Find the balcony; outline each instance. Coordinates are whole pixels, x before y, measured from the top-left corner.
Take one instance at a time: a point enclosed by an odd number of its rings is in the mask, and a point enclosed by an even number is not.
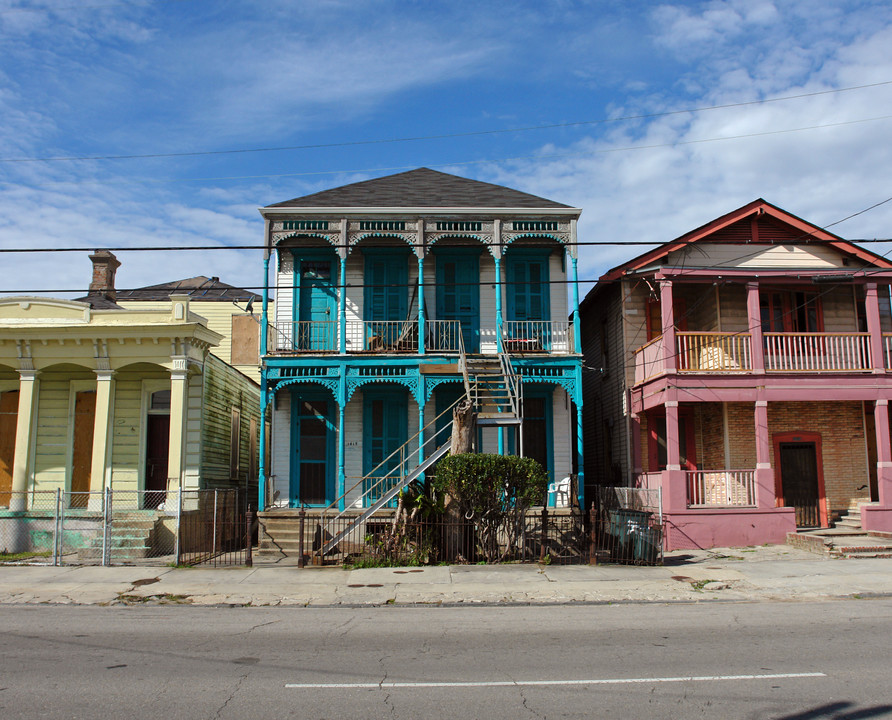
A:
[[[869,333],[764,333],[760,357],[754,357],[752,339],[750,333],[728,333],[676,332],[675,354],[669,355],[662,335],[635,351],[635,384],[640,383],[669,371],[680,373],[726,374],[752,373],[756,360],[760,360],[766,373],[860,373],[873,371]],[[892,368],[892,333],[884,336],[885,368]]]
[[[350,354],[420,354],[418,319],[392,321],[345,321],[345,353]],[[320,321],[279,321],[269,324],[268,348],[271,354],[317,354],[338,353],[340,348],[340,334],[338,320]],[[502,325],[503,348],[511,354],[534,354],[565,355],[573,353],[574,342],[572,325],[566,321],[505,321]],[[440,354],[460,353],[462,349],[462,329],[459,320],[425,320],[424,325],[424,352]]]

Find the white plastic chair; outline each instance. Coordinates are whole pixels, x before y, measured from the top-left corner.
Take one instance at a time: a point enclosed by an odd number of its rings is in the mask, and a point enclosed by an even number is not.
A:
[[[571,477],[567,476],[558,481],[548,484],[548,492],[555,495],[555,505],[561,507],[568,507],[570,504],[570,497]]]

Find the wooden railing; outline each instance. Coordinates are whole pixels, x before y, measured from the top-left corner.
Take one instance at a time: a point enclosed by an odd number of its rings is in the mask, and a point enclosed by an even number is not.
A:
[[[349,321],[345,323],[346,329],[347,348],[349,352],[413,353],[418,352],[418,322],[414,320],[384,321]]]
[[[566,354],[573,352],[573,342],[570,323],[566,321],[540,321],[503,321],[502,326],[503,346],[505,351],[513,354],[526,352],[535,353]]]
[[[871,369],[870,346],[869,333],[775,333],[764,333],[765,353],[765,370],[773,372],[834,372],[867,371]]]
[[[270,349],[275,352],[303,352],[312,353],[337,351],[337,321],[280,321],[270,325]]]
[[[721,332],[678,332],[676,336],[677,356],[677,368],[679,372],[738,372],[752,370],[751,351],[751,339],[749,334]]]
[[[462,338],[461,322],[452,320],[427,320],[425,324],[426,330],[426,348],[428,352],[459,352]]]
[[[754,470],[723,470],[705,471],[686,471],[687,477],[687,501],[688,507],[719,507],[723,506],[752,507],[756,505],[755,493]]]
[[[643,382],[659,374],[664,371],[665,367],[663,352],[664,345],[662,336],[658,336],[640,348],[635,353],[635,384]]]

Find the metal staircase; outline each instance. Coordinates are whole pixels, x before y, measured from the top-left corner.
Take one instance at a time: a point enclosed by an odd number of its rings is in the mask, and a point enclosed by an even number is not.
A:
[[[520,376],[515,372],[508,355],[503,353],[496,357],[467,357],[460,342],[459,372],[463,375],[465,394],[385,459],[369,473],[348,489],[324,511],[320,520],[322,542],[318,550],[319,556],[324,557],[380,510],[385,507],[405,488],[429,469],[450,451],[452,427],[452,411],[457,404],[467,398],[474,404],[478,426],[518,426],[522,423],[521,410],[522,404]],[[365,508],[357,515],[352,517],[353,510],[344,509],[328,516],[326,511],[346,505],[346,498],[362,487],[362,493],[353,505]],[[398,470],[384,473],[384,478],[375,474],[398,463]],[[349,513],[350,520],[343,529],[336,529],[345,522]]]

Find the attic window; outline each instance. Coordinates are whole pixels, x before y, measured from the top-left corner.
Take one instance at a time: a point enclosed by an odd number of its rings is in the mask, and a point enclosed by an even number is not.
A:
[[[329,222],[327,221],[293,220],[285,220],[283,223],[283,230],[328,230]]]
[[[405,221],[360,221],[360,231],[405,231]]]
[[[553,221],[515,221],[513,224],[513,231],[558,231],[558,223]]]
[[[460,231],[479,232],[482,228],[482,222],[443,221],[443,222],[436,222],[436,229],[439,231]]]

